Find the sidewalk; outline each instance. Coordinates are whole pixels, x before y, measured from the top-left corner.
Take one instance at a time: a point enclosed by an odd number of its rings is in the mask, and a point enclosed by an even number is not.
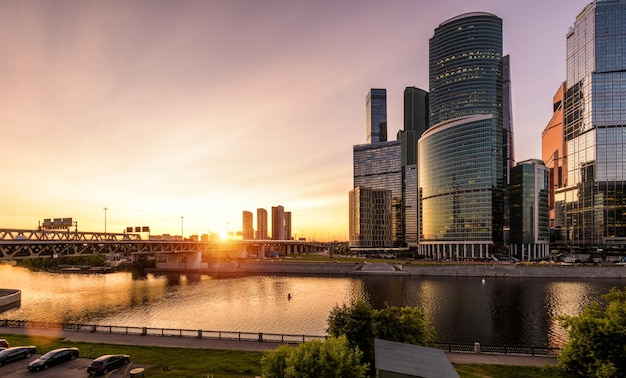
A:
[[[148,346],[228,350],[260,351],[271,350],[279,347],[281,343],[271,342],[241,341],[235,340],[224,340],[205,338],[193,338],[162,336],[149,336],[82,332],[57,329],[0,327],[0,335],[15,334],[37,336],[59,337],[70,341],[108,344]],[[467,364],[489,364],[523,366],[541,366],[548,365],[555,366],[557,362],[557,357],[472,353],[462,353],[446,352],[447,357],[452,363]]]

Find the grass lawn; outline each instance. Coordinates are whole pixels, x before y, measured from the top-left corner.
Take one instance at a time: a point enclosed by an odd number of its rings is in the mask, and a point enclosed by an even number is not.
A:
[[[122,353],[131,355],[131,361],[149,366],[145,371],[146,377],[155,378],[167,377],[188,378],[205,378],[209,373],[215,378],[253,378],[261,375],[260,359],[264,353],[260,352],[215,350],[205,349],[175,348],[89,343],[73,342],[62,339],[49,337],[36,337],[24,335],[0,334],[0,338],[5,338],[12,346],[23,345],[36,345],[40,354],[59,347],[79,347],[81,358],[95,358],[101,355]],[[491,365],[454,364],[455,368],[462,378],[474,378],[503,377],[518,378],[550,377],[567,378],[557,367],[536,367]]]
[[[458,364],[454,364],[455,369],[459,374],[461,378],[498,378],[502,377],[513,378],[570,378],[571,376],[564,374],[558,367],[550,366],[539,367],[527,366],[492,365]]]

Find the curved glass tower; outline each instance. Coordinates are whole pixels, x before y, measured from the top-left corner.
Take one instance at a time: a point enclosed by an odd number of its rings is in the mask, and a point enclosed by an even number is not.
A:
[[[439,25],[430,41],[430,95],[430,126],[420,139],[418,145],[418,159],[419,195],[421,203],[420,220],[420,253],[432,258],[487,258],[502,247],[505,214],[504,205],[506,161],[505,128],[510,129],[510,124],[504,125],[504,114],[509,105],[504,103],[504,60],[502,54],[502,20],[491,13],[476,12],[458,16]]]
[[[429,83],[430,105],[430,125],[432,126],[447,120],[474,114],[493,114],[501,123],[503,118],[502,41],[502,20],[493,14],[480,12],[461,15],[451,19],[439,25],[429,43]]]

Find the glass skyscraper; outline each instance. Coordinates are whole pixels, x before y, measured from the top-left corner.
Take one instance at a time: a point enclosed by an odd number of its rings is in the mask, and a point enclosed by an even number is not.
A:
[[[508,59],[502,57],[502,19],[490,13],[476,12],[457,16],[439,25],[430,41],[429,76],[430,126],[420,139],[418,145],[418,193],[421,203],[419,252],[430,258],[485,258],[502,249],[505,224],[505,175],[507,164],[512,164],[512,151],[507,152],[507,137],[504,130],[511,130],[509,119],[505,125],[505,115],[510,118],[509,95],[504,96],[504,91],[510,87],[508,80]],[[511,158],[504,158],[506,152]]]
[[[360,187],[379,190],[387,190],[391,192],[390,204],[391,216],[385,219],[391,219],[390,227],[391,231],[391,241],[394,245],[403,244],[402,213],[402,186],[401,141],[391,141],[381,143],[357,145],[353,146],[353,170],[354,188]],[[387,245],[384,247],[391,247],[392,245]],[[351,217],[356,215],[352,212]]]
[[[387,141],[387,110],[386,89],[371,89],[366,96],[366,123],[367,143],[378,143]]]
[[[566,176],[567,186],[555,193],[555,208],[563,212],[566,243],[583,246],[614,245],[626,245],[626,38],[626,0],[597,0],[588,5],[577,17],[573,26],[567,34],[567,70],[564,109],[564,137],[567,153]]]
[[[564,177],[566,163],[565,158],[567,154],[565,148],[563,133],[563,101],[565,93],[565,81],[559,87],[553,98],[553,115],[542,134],[542,158],[550,173],[549,194],[550,228],[552,233],[551,240],[556,243],[562,243],[564,239],[563,234],[564,217],[562,209],[557,212],[555,206],[555,192],[567,185]],[[557,220],[556,214],[560,215]]]
[[[404,232],[404,241],[408,247],[416,247],[418,243],[418,210],[417,187],[417,167],[416,163],[417,155],[417,141],[428,127],[429,93],[417,87],[406,87],[404,93],[404,130],[399,131],[397,139],[401,141],[402,145],[402,172],[403,194],[403,220],[402,224]]]
[[[550,174],[543,161],[536,159],[532,159],[517,164],[511,171],[511,254],[523,261],[542,258],[549,255],[549,204],[548,206]]]

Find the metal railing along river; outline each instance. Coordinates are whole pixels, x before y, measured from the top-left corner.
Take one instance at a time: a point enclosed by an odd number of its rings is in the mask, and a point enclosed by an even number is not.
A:
[[[270,342],[296,344],[312,340],[325,340],[328,336],[312,335],[278,334],[274,333],[230,331],[177,329],[142,327],[102,325],[74,323],[64,323],[3,319],[0,323],[0,334],[2,327],[56,329],[81,332],[117,334],[190,338],[200,338],[243,341]],[[548,347],[482,345],[478,343],[453,343],[435,342],[432,347],[451,352],[506,354],[542,356],[558,356],[562,348]]]

